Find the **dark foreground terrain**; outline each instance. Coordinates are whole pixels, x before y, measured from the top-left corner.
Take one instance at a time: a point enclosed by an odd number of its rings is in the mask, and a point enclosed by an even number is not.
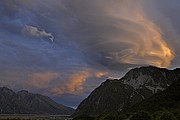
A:
[[[60,116],[56,115],[0,115],[0,120],[70,120],[72,119],[68,116],[62,116],[58,115]]]

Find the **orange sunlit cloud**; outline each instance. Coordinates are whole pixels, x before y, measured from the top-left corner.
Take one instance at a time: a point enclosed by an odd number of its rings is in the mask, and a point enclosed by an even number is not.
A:
[[[78,71],[78,72],[71,75],[67,80],[66,84],[64,85],[60,85],[56,87],[55,87],[50,91],[55,95],[61,95],[66,93],[69,94],[73,94],[77,95],[78,94],[82,94],[84,91],[84,85],[87,80],[91,77],[93,77],[93,79],[101,78],[109,75],[109,73],[108,72],[100,71],[95,71],[85,70],[81,70],[83,71]]]
[[[128,0],[123,2],[123,4],[122,5],[120,1],[119,3],[119,7],[118,8],[114,7],[108,7],[107,6],[106,11],[110,17],[115,18],[120,21],[123,20],[128,22],[123,23],[121,22],[119,23],[120,27],[119,30],[123,26],[125,31],[129,32],[128,37],[125,33],[125,35],[117,35],[112,37],[111,40],[116,39],[118,40],[120,45],[124,44],[128,46],[128,47],[119,51],[115,51],[110,53],[110,55],[106,57],[109,58],[113,59],[117,62],[131,64],[148,64],[160,67],[168,67],[171,65],[171,61],[174,59],[175,55],[174,51],[163,37],[163,34],[159,26],[146,16],[146,13],[144,12],[143,5],[143,1],[138,1],[140,2],[135,3],[130,0]],[[118,24],[117,22],[117,26],[118,28]]]
[[[81,71],[77,73],[72,75],[69,79],[67,84],[66,87],[68,92],[73,93],[75,92],[76,94],[76,92],[81,93],[83,92],[83,85],[84,83],[90,75],[90,72],[88,71]]]
[[[39,73],[35,73],[31,74],[29,79],[28,82],[29,85],[36,88],[46,88],[51,81],[57,79],[59,76],[59,74],[55,72],[37,72]]]
[[[109,73],[107,72],[102,71],[98,71],[94,73],[96,78],[101,78],[109,75]]]

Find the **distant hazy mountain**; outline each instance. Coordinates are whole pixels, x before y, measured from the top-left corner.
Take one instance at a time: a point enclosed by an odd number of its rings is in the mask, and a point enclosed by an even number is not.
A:
[[[89,95],[86,99],[82,101],[76,110],[74,114],[74,116],[79,115],[92,115],[105,114],[114,111],[119,111],[119,112],[126,108],[130,107],[143,100],[150,97],[151,96],[155,93],[162,91],[165,89],[180,78],[180,69],[170,70],[168,70],[164,68],[159,68],[151,66],[147,66],[149,67],[142,67],[133,69],[128,72],[123,78],[119,79],[111,80],[107,80],[104,82]]]
[[[51,99],[49,97],[38,94],[33,94],[23,90],[18,92],[17,93],[5,87],[0,87],[0,114],[40,114],[61,115],[71,115],[74,111],[74,109],[65,106],[57,103],[55,102]]]

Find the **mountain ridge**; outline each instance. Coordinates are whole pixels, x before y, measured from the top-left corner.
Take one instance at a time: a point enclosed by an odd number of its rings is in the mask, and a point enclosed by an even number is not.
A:
[[[114,79],[116,80],[109,79],[104,82],[91,93],[87,98],[83,100],[77,108],[73,116],[82,115],[89,115],[94,116],[101,114],[106,114],[114,110],[119,111],[119,112],[126,108],[130,107],[143,100],[148,98],[154,94],[164,90],[174,82],[178,80],[180,77],[180,69],[178,68],[173,70],[169,70],[165,68],[160,68],[152,66],[148,66],[144,67],[141,67],[132,69],[128,72],[120,79]]]
[[[0,87],[0,114],[40,114],[61,115],[71,115],[74,111],[75,110],[71,108],[57,103],[50,98],[46,96],[39,94],[35,94],[27,92],[29,91],[23,90],[16,92],[6,87]]]

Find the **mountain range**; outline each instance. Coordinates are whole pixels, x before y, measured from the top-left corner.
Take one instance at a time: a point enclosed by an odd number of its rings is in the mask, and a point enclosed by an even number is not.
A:
[[[28,91],[22,90],[18,92],[14,92],[14,91],[6,87],[0,87],[0,114],[38,114],[61,115],[69,115],[73,114],[72,117],[84,115],[93,116],[97,116],[103,114],[108,114],[114,112],[122,113],[126,113],[136,112],[142,110],[149,111],[147,112],[153,113],[159,110],[180,111],[180,92],[179,94],[180,88],[180,67],[173,70],[169,70],[164,68],[160,68],[151,66],[146,67],[141,67],[132,69],[128,72],[120,79],[108,79],[104,82],[91,93],[87,98],[82,101],[75,111],[71,108],[55,102],[51,99],[49,97],[38,94],[29,93]]]
[[[71,115],[74,111],[75,110],[71,108],[57,103],[51,99],[49,97],[38,94],[34,94],[30,93],[27,91],[23,90],[18,92],[14,92],[14,91],[6,87],[0,87],[0,114],[41,114],[58,115]]]
[[[142,67],[131,69],[125,76],[120,79],[109,79],[104,82],[91,93],[87,98],[82,101],[78,107],[73,115],[73,116],[86,115],[93,116],[97,116],[101,114],[108,114],[113,111],[121,112],[125,110],[126,109],[131,108],[142,101],[143,101],[150,98],[151,97],[155,94],[160,93],[170,87],[173,83],[177,82],[180,77],[180,69],[178,68],[173,70],[169,70],[164,68],[160,68],[152,66],[148,66],[146,67]]]

